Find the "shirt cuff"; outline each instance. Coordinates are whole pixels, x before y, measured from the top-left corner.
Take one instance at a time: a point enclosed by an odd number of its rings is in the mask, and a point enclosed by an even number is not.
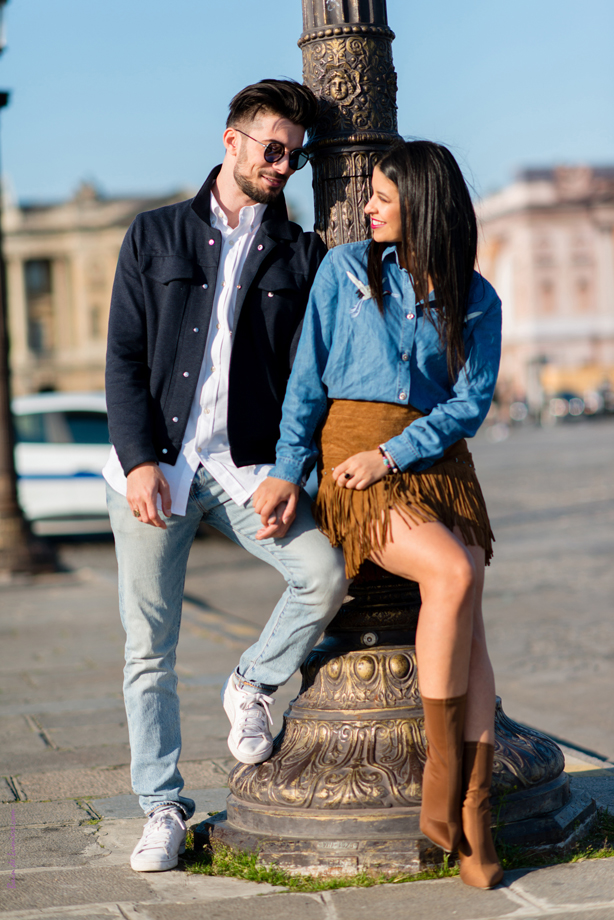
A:
[[[403,472],[407,470],[414,464],[420,461],[420,457],[411,444],[407,443],[403,436],[398,436],[383,444],[384,449],[388,452],[393,459],[399,471]]]
[[[267,476],[287,481],[300,486],[303,479],[303,464],[297,462],[283,457],[278,457],[276,463],[269,472]]]

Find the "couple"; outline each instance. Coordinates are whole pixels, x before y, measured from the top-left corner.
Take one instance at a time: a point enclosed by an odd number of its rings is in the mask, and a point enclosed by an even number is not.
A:
[[[428,748],[421,813],[421,831],[443,849],[460,851],[462,880],[477,887],[492,887],[502,876],[490,834],[489,794],[494,742],[494,683],[480,610],[484,568],[491,554],[492,532],[464,436],[474,435],[489,409],[497,374],[500,348],[500,302],[490,285],[474,271],[477,235],[473,206],[458,166],[446,148],[428,142],[396,143],[374,170],[369,204],[373,240],[326,250],[317,236],[288,221],[282,190],[291,175],[307,161],[302,138],[317,116],[317,100],[308,89],[292,81],[262,80],[234,96],[223,138],[225,155],[193,200],[139,215],[129,229],[120,254],[111,307],[107,368],[107,397],[113,450],[104,472],[118,560],[120,609],[127,636],[124,690],[132,757],[132,784],[149,819],[130,860],[137,872],[175,867],[195,803],[181,795],[179,705],[174,668],[187,557],[202,518],[281,572],[289,584],[257,642],[245,652],[221,693],[230,724],[229,749],[243,763],[260,763],[272,753],[268,711],[275,691],[298,668],[337,611],[362,561],[368,558],[389,571],[419,583],[422,599],[416,645]],[[317,458],[320,483],[315,508],[300,486]]]

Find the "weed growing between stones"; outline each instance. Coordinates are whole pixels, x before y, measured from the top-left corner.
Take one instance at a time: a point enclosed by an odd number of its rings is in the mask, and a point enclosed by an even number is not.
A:
[[[352,887],[364,888],[382,884],[394,884],[453,877],[458,875],[458,867],[445,853],[441,866],[415,875],[400,874],[392,877],[382,875],[374,877],[364,873],[354,876],[326,879],[290,874],[278,867],[259,864],[257,853],[236,851],[224,846],[216,846],[215,851],[207,850],[196,853],[193,848],[194,841],[193,832],[189,830],[183,862],[186,871],[205,875],[233,877],[277,886],[290,891],[310,892]],[[605,811],[600,813],[595,823],[587,835],[578,840],[567,853],[543,855],[532,851],[498,842],[497,849],[504,870],[537,868],[555,864],[578,862],[583,860],[614,857],[614,816]]]

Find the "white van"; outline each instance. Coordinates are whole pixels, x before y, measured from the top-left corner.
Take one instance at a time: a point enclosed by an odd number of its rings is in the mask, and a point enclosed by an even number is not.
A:
[[[15,455],[18,478],[18,497],[26,518],[35,523],[34,530],[39,533],[108,530],[104,482],[101,471],[107,460],[110,449],[105,398],[103,392],[81,393],[54,393],[37,394],[14,398],[12,405],[15,427]]]

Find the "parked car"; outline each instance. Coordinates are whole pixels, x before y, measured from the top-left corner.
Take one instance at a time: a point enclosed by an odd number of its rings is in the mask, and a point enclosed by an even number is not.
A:
[[[15,427],[15,455],[18,480],[18,497],[26,517],[37,525],[35,529],[41,533],[70,532],[72,521],[82,533],[84,521],[90,521],[85,530],[108,529],[104,482],[101,472],[109,453],[109,437],[104,393],[54,393],[31,395],[15,398],[12,404]]]

